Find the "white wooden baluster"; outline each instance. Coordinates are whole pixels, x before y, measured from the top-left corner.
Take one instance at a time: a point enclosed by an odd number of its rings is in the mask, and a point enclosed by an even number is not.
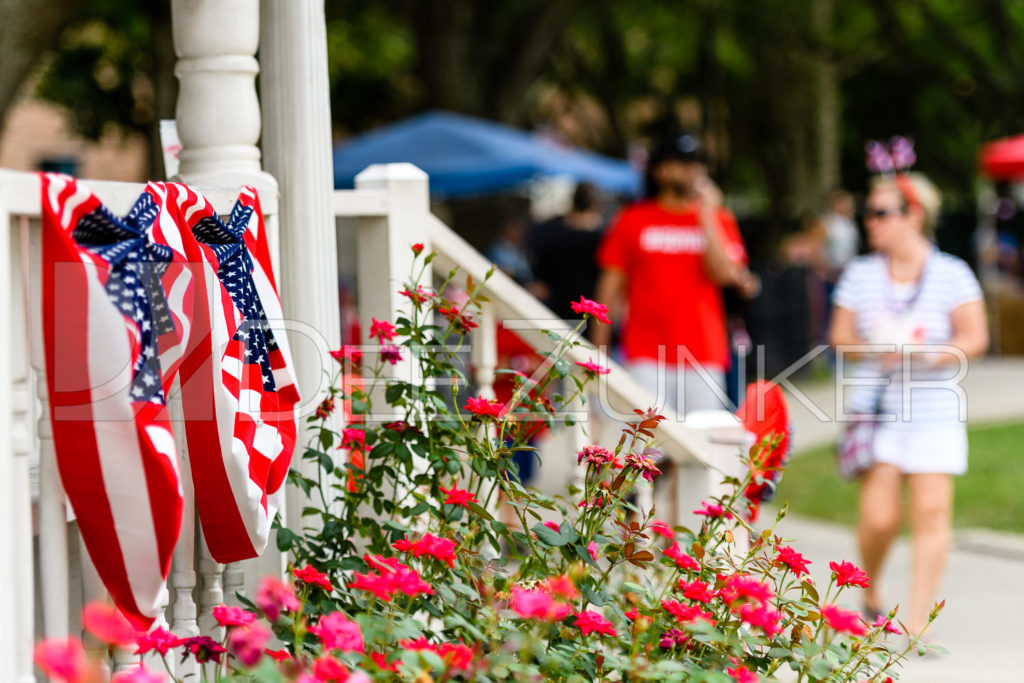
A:
[[[220,641],[223,637],[224,631],[213,616],[213,607],[224,603],[224,594],[222,580],[224,566],[216,562],[212,557],[200,533],[199,571],[202,583],[199,595],[199,627],[201,634],[209,636],[215,640]]]
[[[482,302],[479,320],[479,326],[470,331],[471,351],[471,362],[473,369],[473,381],[478,396],[491,400],[496,396],[493,386],[495,378],[494,373],[497,367],[497,321],[493,304],[489,302]],[[499,519],[500,510],[498,496],[496,494],[486,501],[486,509],[495,519]],[[487,427],[488,439],[495,436],[493,427]]]
[[[38,499],[39,537],[39,580],[46,589],[42,591],[43,632],[46,637],[66,637],[69,633],[69,595],[67,522],[68,518],[64,494],[57,467],[50,419],[43,344],[42,299],[41,268],[32,268],[29,288],[30,356],[36,379],[36,394],[39,399],[40,411],[37,427],[39,454],[39,495]],[[30,263],[41,264],[41,232],[33,229],[30,233]]]
[[[244,595],[245,581],[245,570],[240,562],[235,562],[224,565],[223,578],[223,582],[224,602],[229,605],[240,606],[241,604],[237,596],[238,592]],[[270,547],[274,545],[273,538],[269,543]]]
[[[22,215],[16,232],[11,232],[10,272],[13,289],[8,310],[10,325],[9,350],[11,355],[13,418],[10,433],[14,450],[12,480],[14,487],[11,512],[15,525],[14,563],[20,586],[14,591],[12,608],[18,613],[21,628],[14,635],[17,652],[15,660],[16,674],[13,678],[20,683],[34,680],[31,656],[34,633],[34,587],[30,463],[33,442],[32,421],[31,371],[29,361],[27,315],[29,276],[29,219]]]
[[[182,530],[173,554],[170,581],[174,594],[174,600],[171,606],[171,630],[177,637],[188,638],[200,635],[194,591],[197,584],[195,548],[197,532],[194,493],[189,460],[187,456],[187,444],[183,427],[183,415],[179,381],[175,380],[168,403],[178,455],[183,498]],[[199,666],[193,659],[181,664],[180,658],[172,658],[175,675],[184,680],[198,680]]]
[[[27,464],[31,441],[25,425],[29,415],[28,374],[25,344],[27,331],[24,310],[25,281],[22,260],[22,237],[12,230],[10,216],[0,204],[0,326],[13,332],[9,349],[0,351],[0,433],[9,437],[0,439],[0,498],[0,549],[9,549],[0,559],[0,584],[10,588],[13,603],[0,613],[0,677],[20,683],[30,683],[34,680],[31,657],[34,611],[29,478]]]

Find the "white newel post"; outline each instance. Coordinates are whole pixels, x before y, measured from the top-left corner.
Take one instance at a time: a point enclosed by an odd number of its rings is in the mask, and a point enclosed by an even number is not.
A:
[[[326,390],[325,373],[328,351],[339,348],[341,340],[335,222],[332,205],[333,180],[331,128],[324,6],[323,0],[262,0],[261,44],[260,55],[262,71],[260,83],[264,122],[263,145],[265,167],[279,180],[281,192],[279,213],[281,266],[279,279],[283,309],[289,319],[291,349],[303,400],[302,418],[310,414]],[[300,496],[288,496],[284,517],[298,528],[304,502]],[[307,476],[315,476],[315,465],[304,463],[299,457],[307,440],[304,432],[299,435],[293,466]]]
[[[404,283],[410,276],[414,255],[411,248],[414,243],[423,243],[427,254],[431,248],[425,219],[429,213],[429,190],[427,174],[412,164],[405,163],[371,165],[355,177],[355,189],[385,193],[387,199],[388,211],[386,217],[368,217],[360,219],[357,233],[359,306],[361,330],[369,331],[372,317],[392,319],[399,314],[408,316],[411,309],[411,301],[398,293]],[[421,282],[426,287],[432,286],[432,269],[428,266]],[[407,370],[401,374],[396,370],[395,376],[410,377]]]
[[[178,59],[174,72],[180,82],[175,118],[182,144],[178,180],[194,185],[238,187],[251,184],[264,196],[276,197],[279,188],[273,176],[262,170],[259,143],[261,131],[261,111],[254,80],[260,69],[255,56],[260,44],[260,0],[172,0],[172,23],[175,49]],[[186,542],[184,552],[176,553],[172,581],[178,593],[172,612],[185,620],[176,630],[194,632],[195,609],[189,596],[182,595],[194,581],[193,567],[179,564],[194,561],[195,544]],[[221,567],[213,568],[208,555],[200,560],[202,577],[217,585],[201,587],[199,611],[207,611],[213,607],[202,599],[221,593]],[[234,584],[241,571],[237,566],[227,570]],[[271,217],[267,226],[274,241],[276,221]],[[193,534],[193,526],[184,526],[183,534]],[[193,518],[194,510],[190,508],[185,515],[186,520]]]
[[[727,495],[732,489],[722,483],[726,475],[742,479],[746,474],[743,464],[743,457],[752,444],[754,437],[746,431],[737,417],[728,411],[722,410],[691,411],[686,417],[686,425],[691,429],[705,434],[709,444],[706,454],[712,468],[688,467],[681,470],[676,502],[678,518],[673,523],[687,525],[693,523],[692,511],[698,508],[702,502],[713,496]],[[737,549],[744,548],[748,540],[744,529],[738,525],[733,527]]]
[[[429,192],[427,175],[410,163],[372,165],[355,177],[356,190],[384,193],[388,210],[384,217],[364,217],[359,219],[356,240],[358,269],[357,278],[360,324],[364,334],[370,330],[372,316],[382,320],[394,320],[398,315],[411,319],[412,301],[398,293],[410,277],[415,256],[411,248],[414,243],[424,243],[425,254],[431,251],[426,225],[429,212]],[[418,365],[409,358],[404,358],[394,366],[384,366],[388,376],[408,381],[414,384],[419,382]],[[382,389],[374,398],[374,412],[384,421],[400,419],[400,415],[386,415]],[[429,288],[433,285],[432,268],[427,265],[420,283]],[[417,459],[413,466],[423,471],[428,467],[425,459]],[[372,363],[378,360],[364,353],[364,363]],[[368,345],[377,343],[367,340]]]

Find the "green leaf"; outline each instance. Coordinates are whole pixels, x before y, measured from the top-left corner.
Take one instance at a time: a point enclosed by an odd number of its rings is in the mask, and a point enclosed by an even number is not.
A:
[[[559,532],[560,536],[567,539],[567,543],[574,543],[579,540],[579,536],[572,524],[568,521],[563,521],[559,528]]]
[[[468,509],[478,516],[490,521],[493,521],[493,517],[481,506],[477,503],[471,502],[467,504]]]
[[[560,547],[568,544],[569,540],[560,533],[549,528],[542,523],[538,523],[531,529],[545,545],[556,547]]]
[[[406,389],[407,385],[404,383],[396,383],[388,386],[385,392],[385,400],[390,404],[394,405],[402,396]]]
[[[582,585],[581,590],[584,597],[593,604],[600,607],[605,605],[611,597],[608,593],[601,589],[594,590],[588,585]]]
[[[281,527],[277,529],[276,541],[277,547],[280,552],[286,552],[291,549],[297,537],[295,533],[285,527]]]
[[[429,503],[425,501],[420,501],[417,505],[413,506],[408,512],[407,515],[410,517],[415,517],[422,514],[427,511],[430,507]]]
[[[330,449],[333,444],[334,435],[332,431],[326,428],[320,428],[318,438],[323,451]]]

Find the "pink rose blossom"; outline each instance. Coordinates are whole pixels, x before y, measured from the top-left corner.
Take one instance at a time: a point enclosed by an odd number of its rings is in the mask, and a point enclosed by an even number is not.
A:
[[[526,590],[517,587],[512,589],[512,596],[510,602],[510,607],[515,613],[524,618],[554,622],[561,621],[572,611],[569,605],[554,600],[549,592],[539,589]]]
[[[723,517],[727,519],[733,519],[733,514],[721,505],[704,502],[702,508],[693,511],[693,514],[705,516],[709,518],[718,518]]]
[[[67,681],[76,681],[82,678],[86,670],[87,663],[85,650],[80,640],[74,637],[63,639],[56,638],[43,640],[36,645],[34,651],[34,661],[42,671],[52,678]]]
[[[694,558],[682,552],[678,545],[675,541],[670,547],[662,550],[664,555],[674,560],[678,567],[685,570],[696,571],[700,571],[700,565]]]
[[[732,668],[727,668],[726,671],[737,683],[758,683],[759,679],[755,673],[741,666],[738,665]]]
[[[594,541],[590,541],[588,544],[587,549],[588,552],[594,561],[596,562],[598,558],[598,547]]]
[[[608,374],[611,372],[610,368],[604,367],[596,364],[591,360],[589,358],[587,362],[576,362],[575,364],[583,369],[588,376],[595,376]]]
[[[239,608],[222,604],[214,607],[212,611],[213,616],[221,626],[242,626],[250,624],[255,621],[256,615]]]
[[[474,502],[478,503],[479,501],[476,496],[472,492],[452,486],[449,490],[439,486],[439,490],[447,495],[444,504],[460,505],[467,508],[469,503]]]
[[[111,678],[111,683],[164,683],[168,680],[165,674],[151,671],[144,664],[140,664],[137,668],[117,673]]]
[[[398,347],[394,345],[389,344],[383,346],[381,350],[381,359],[389,364],[394,365],[403,360],[401,353]]]
[[[263,654],[264,647],[271,636],[271,631],[258,622],[244,626],[232,628],[228,634],[227,641],[228,651],[240,662],[247,667],[253,666],[259,661]]]
[[[82,626],[89,633],[105,643],[113,645],[128,646],[135,645],[139,633],[128,621],[119,609],[110,604],[96,602],[85,605],[82,614]]]
[[[303,568],[294,570],[294,576],[305,583],[318,586],[328,593],[333,590],[332,586],[326,574],[320,572],[310,565]]]
[[[900,629],[893,625],[891,619],[886,615],[880,615],[876,616],[876,620],[872,626],[873,628],[882,629],[886,632],[899,635],[901,633]]]
[[[171,633],[159,626],[147,633],[139,634],[136,639],[137,648],[134,654],[144,654],[151,651],[156,651],[162,656],[166,655],[169,650],[181,644],[184,640]]]
[[[350,679],[348,669],[337,659],[330,655],[325,655],[314,661],[313,670],[315,680],[319,682],[333,681],[346,682]]]
[[[653,520],[648,527],[652,532],[662,536],[667,539],[673,539],[675,535],[674,532],[666,522],[659,520]]]
[[[809,572],[807,567],[811,562],[807,560],[798,552],[789,546],[779,546],[776,562],[786,566],[798,577]]]
[[[342,612],[334,612],[320,618],[319,623],[310,627],[309,631],[315,635],[319,636],[326,650],[340,650],[344,652],[354,652],[363,653],[365,649],[363,636],[359,624],[349,619]]]
[[[272,576],[268,576],[263,578],[255,594],[255,601],[257,605],[264,613],[271,623],[275,622],[280,615],[282,611],[296,611],[300,610],[300,604],[294,592],[294,587],[289,583],[285,583]]]

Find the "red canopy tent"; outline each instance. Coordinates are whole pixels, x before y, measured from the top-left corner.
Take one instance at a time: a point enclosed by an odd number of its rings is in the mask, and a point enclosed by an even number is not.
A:
[[[994,179],[1016,180],[1024,179],[1024,134],[992,142],[982,146],[979,159],[981,168],[985,174]]]

